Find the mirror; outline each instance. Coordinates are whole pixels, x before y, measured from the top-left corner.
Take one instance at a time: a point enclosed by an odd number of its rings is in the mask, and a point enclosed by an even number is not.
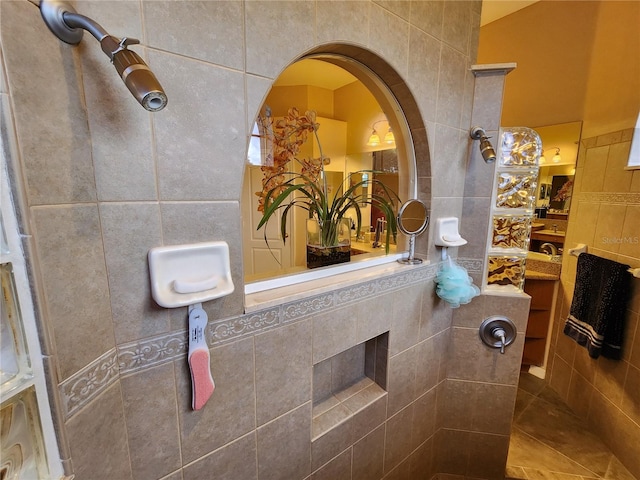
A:
[[[368,183],[369,173],[365,172],[353,172],[349,175],[350,183],[349,187],[356,185],[362,185],[354,190],[353,197],[360,197],[364,198],[368,196],[369,192]],[[368,205],[365,203],[360,203],[361,206],[365,207]]]
[[[285,171],[300,175],[306,168],[304,161],[323,158],[323,173],[329,202],[355,185],[353,195],[363,197],[374,195],[381,184],[405,199],[409,196],[410,177],[406,154],[402,142],[398,142],[404,121],[398,112],[388,109],[389,119],[383,110],[384,95],[369,86],[368,71],[341,67],[352,65],[347,62],[341,63],[337,56],[300,59],[287,67],[275,81],[258,112],[249,143],[242,195],[244,277],[247,284],[307,272],[307,211],[302,208],[283,209],[278,213],[286,213],[286,220],[279,214],[261,229],[257,228],[262,216],[264,198],[271,185],[272,167],[282,167]],[[343,213],[353,226],[350,232],[350,262],[368,261],[378,256],[397,253],[398,248],[392,236],[387,246],[385,224],[379,220],[383,212],[363,199],[358,212],[353,206]],[[299,136],[289,144],[296,149],[293,161],[282,153],[284,146],[274,143],[265,118],[271,118],[274,129],[285,131],[284,125],[292,126],[291,107],[303,115],[309,110],[316,112],[315,121],[319,126],[317,135]],[[367,142],[375,129],[381,142],[373,147]],[[292,199],[302,199],[303,193],[292,192]],[[359,222],[361,226],[359,233],[356,227]],[[380,232],[385,241],[379,241]]]
[[[409,236],[409,256],[404,259],[398,259],[398,263],[409,264],[417,264],[422,263],[422,259],[415,257],[415,237],[423,233],[426,229],[429,222],[429,218],[427,214],[427,207],[425,203],[417,199],[407,200],[401,207],[397,217],[398,228],[401,232]]]
[[[539,134],[542,141],[543,155],[540,161],[540,167],[536,197],[536,216],[533,220],[529,247],[530,251],[557,254],[561,252],[564,246],[564,240],[568,222],[568,214],[572,198],[573,182],[577,159],[579,142],[581,137],[582,121],[573,122],[537,127],[533,129]]]

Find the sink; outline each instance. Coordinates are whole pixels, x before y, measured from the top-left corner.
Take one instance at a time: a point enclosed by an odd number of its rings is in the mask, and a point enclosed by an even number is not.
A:
[[[561,268],[561,256],[558,255],[554,256],[542,253],[529,251],[527,254],[527,258],[526,267],[528,272],[534,272],[545,273],[559,276]]]
[[[536,252],[528,251],[527,254],[527,259],[534,260],[550,262],[552,261],[552,255]]]

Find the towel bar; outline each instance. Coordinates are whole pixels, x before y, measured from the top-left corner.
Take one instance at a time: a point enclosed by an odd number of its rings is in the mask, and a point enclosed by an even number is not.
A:
[[[578,257],[581,253],[585,253],[589,250],[586,244],[578,244],[577,246],[568,250],[569,254]],[[636,278],[640,278],[640,268],[628,268],[628,272],[632,274],[632,276]]]
[[[577,246],[568,250],[569,254],[577,257],[578,256],[582,253],[586,253],[588,249],[587,245],[585,244],[578,244]]]

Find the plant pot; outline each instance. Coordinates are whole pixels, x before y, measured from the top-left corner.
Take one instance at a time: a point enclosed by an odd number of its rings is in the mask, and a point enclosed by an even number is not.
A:
[[[346,262],[350,261],[351,248],[350,247],[350,224],[349,219],[343,218],[338,223],[331,225],[320,225],[316,219],[307,219],[307,268],[314,268]]]

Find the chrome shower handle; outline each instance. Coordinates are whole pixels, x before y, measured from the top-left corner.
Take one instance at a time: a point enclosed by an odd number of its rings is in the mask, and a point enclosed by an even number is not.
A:
[[[500,341],[500,353],[504,355],[504,351],[506,344],[506,335],[504,329],[499,327],[495,327],[491,332],[493,336],[494,337]]]
[[[503,316],[495,315],[484,320],[480,326],[479,333],[481,340],[488,346],[494,348],[499,348],[501,354],[504,354],[506,347],[512,343],[516,337],[516,325],[508,318]]]

